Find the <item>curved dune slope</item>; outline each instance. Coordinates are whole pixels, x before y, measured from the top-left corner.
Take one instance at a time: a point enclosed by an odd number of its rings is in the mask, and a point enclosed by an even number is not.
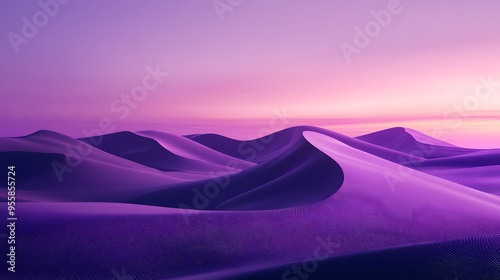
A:
[[[194,141],[212,149],[230,156],[252,162],[259,163],[266,161],[276,155],[285,151],[296,141],[302,137],[301,133],[307,127],[295,127],[282,130],[261,138],[245,141],[237,140],[215,134],[205,134],[186,136],[187,137]]]
[[[409,176],[403,176],[408,174],[409,169],[356,149],[326,135],[315,132],[307,131],[303,133],[307,140],[338,162],[344,171],[345,177],[344,183],[338,194],[345,194],[359,196],[364,196],[381,203],[394,215],[404,218],[415,217],[421,210],[440,209],[446,209],[446,211],[469,212],[483,213],[487,216],[496,217],[500,211],[500,197],[478,191],[431,175],[416,171]]]
[[[18,186],[17,199],[21,200],[46,201],[125,201],[144,193],[153,188],[161,185],[200,180],[211,177],[210,172],[226,171],[230,173],[240,171],[235,169],[228,169],[224,166],[216,165],[207,165],[204,171],[196,170],[185,170],[181,172],[164,172],[106,152],[85,143],[64,135],[48,131],[41,131],[24,137],[12,138],[0,138],[0,162],[1,166],[15,165],[18,173]],[[7,192],[1,192],[0,197],[5,197]],[[156,154],[154,160],[159,161]]]
[[[413,155],[417,157],[428,158],[437,158],[461,155],[477,151],[477,149],[469,149],[457,147],[443,141],[431,137],[414,130],[400,127],[396,127],[380,131],[357,137],[356,138],[366,142],[397,151]]]
[[[96,142],[95,138],[82,138],[80,140],[110,154],[153,168],[163,171],[203,171],[219,169],[216,164],[196,159],[180,156],[166,149],[156,141],[150,138],[141,136],[131,132],[120,132],[116,133],[103,135],[100,142]]]
[[[327,198],[337,191],[342,184],[343,178],[342,170],[335,161],[330,159],[311,145],[303,138],[299,138],[288,144],[286,150],[261,164],[236,174],[225,174],[213,179],[181,184],[174,187],[167,187],[150,193],[130,202],[144,204],[177,207],[184,203],[186,208],[205,209],[247,210],[268,209],[276,209],[296,206],[313,203]]]
[[[227,166],[229,162],[236,162],[240,168],[245,169],[254,166],[255,164],[247,161],[241,160],[237,158],[229,156],[223,153],[218,152],[185,137],[163,132],[153,131],[142,131],[137,133],[138,135],[150,138],[155,140],[167,150],[179,156],[186,158],[223,166]]]
[[[44,131],[22,138],[8,138],[0,139],[11,152],[4,152],[2,159],[15,165],[21,170],[32,170],[23,173],[23,186],[18,195],[19,199],[31,201],[64,201],[119,202],[210,210],[214,209],[237,210],[277,209],[305,205],[324,200],[336,192],[342,184],[343,172],[336,162],[305,141],[299,130],[291,129],[277,134],[275,141],[259,153],[260,165],[220,153],[183,137],[177,137],[167,134],[148,132],[142,133],[155,139],[131,133],[116,133],[79,141],[60,134]],[[68,150],[90,150],[88,155],[75,157],[76,164],[63,173],[61,182],[52,165],[57,159],[58,168],[66,168],[66,151]]]

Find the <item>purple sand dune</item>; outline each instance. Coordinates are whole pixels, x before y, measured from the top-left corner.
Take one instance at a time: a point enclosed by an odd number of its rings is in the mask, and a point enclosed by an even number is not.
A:
[[[190,205],[190,208],[203,209],[250,210],[287,208],[312,203],[328,198],[342,186],[343,176],[341,168],[332,160],[312,146],[303,138],[298,138],[287,144],[284,152],[254,167],[232,175],[222,176],[216,179],[220,184],[215,184],[215,179],[179,184],[174,187],[170,186],[150,193],[130,202],[142,204],[177,207],[181,204]]]
[[[390,177],[408,172],[407,168],[379,158],[368,153],[354,149],[326,135],[315,132],[307,131],[303,133],[308,141],[338,162],[345,174],[344,183],[337,194],[356,197],[360,195],[368,196],[377,201],[386,205],[386,210],[391,211],[394,216],[418,218],[414,215],[420,215],[424,212],[431,211],[449,211],[450,215],[453,211],[464,211],[468,212],[472,211],[487,216],[493,218],[500,213],[500,197],[488,194],[423,173],[416,171],[399,187],[391,184]],[[366,177],[370,177],[370,182],[367,187]],[[443,201],[447,202],[443,206]]]
[[[119,157],[113,156],[107,153],[103,152],[77,140],[68,136],[50,131],[42,130],[35,133],[22,137],[0,138],[0,152],[24,152],[47,153],[66,155],[66,154],[75,156],[77,158],[71,158],[75,161],[82,157],[90,158],[95,161],[105,162],[109,164],[116,165],[124,167],[137,168],[139,165]],[[80,154],[87,154],[84,156],[80,156]]]
[[[219,152],[238,158],[258,163],[262,162],[276,154],[282,152],[284,148],[288,143],[293,142],[292,139],[297,139],[301,137],[301,133],[305,131],[316,131],[330,136],[353,147],[394,162],[399,162],[408,157],[407,153],[401,152],[337,133],[321,128],[310,126],[298,126],[279,131],[271,135],[248,141],[241,141],[214,134],[205,134],[185,136],[195,141]]]
[[[211,178],[211,172],[222,172],[231,173],[236,171],[220,165],[207,166],[205,172],[195,171],[171,172],[166,173],[108,153],[77,140],[57,133],[46,131],[40,131],[31,135],[17,138],[0,138],[0,162],[2,166],[15,165],[19,173],[24,175],[19,177],[19,184],[23,186],[17,193],[17,198],[21,200],[56,201],[123,201],[132,199],[151,190],[155,187],[175,183],[200,180]],[[6,193],[1,192],[0,197],[5,197]],[[85,151],[81,156],[77,151]],[[65,155],[70,155],[68,159]]]
[[[399,137],[389,137],[389,130],[386,131],[375,133],[369,136],[376,135],[381,138],[375,141],[375,137],[369,139],[365,138],[363,139],[372,143],[378,142],[386,147],[392,146],[393,149],[397,149],[413,154],[406,156],[399,157],[399,161],[392,161],[399,164],[445,179],[476,189],[486,192],[499,195],[500,191],[500,186],[497,175],[500,169],[500,150],[496,149],[480,150],[466,149],[450,146],[438,146],[419,143],[422,141],[429,143],[437,143],[441,145],[446,145],[447,143],[439,143],[439,140],[431,138],[422,134],[419,136],[420,142],[411,140],[411,136]],[[412,131],[412,136],[419,132]],[[384,136],[390,141],[383,141]],[[405,134],[399,129],[397,130],[403,135]]]
[[[484,193],[401,165],[383,158],[397,159],[403,153],[326,130],[312,127],[300,127],[282,131],[273,139],[281,145],[268,144],[256,153],[260,163],[241,172],[207,180],[212,175],[204,173],[163,172],[96,149],[70,174],[64,188],[49,190],[54,187],[43,176],[46,170],[32,176],[37,180],[31,185],[19,184],[18,191],[27,193],[18,195],[45,202],[20,202],[17,207],[19,221],[18,230],[19,277],[33,278],[43,276],[53,280],[62,277],[77,279],[113,279],[113,272],[126,268],[127,274],[138,279],[163,279],[192,276],[203,280],[225,275],[231,278],[258,275],[264,266],[277,275],[282,268],[290,269],[289,265],[313,256],[319,240],[329,240],[338,245],[332,250],[324,268],[318,270],[319,278],[330,263],[334,267],[345,265],[346,270],[360,270],[371,258],[348,261],[350,255],[425,242],[441,242],[448,240],[500,234],[500,197]],[[23,172],[63,155],[68,144],[84,143],[68,137],[44,132],[42,137],[0,138],[0,158],[20,159],[19,181]],[[192,210],[125,203],[93,202],[50,202],[55,200],[72,201],[79,196],[82,201],[131,201],[136,198],[167,201],[172,197],[162,195],[165,190],[179,188],[192,194],[181,199],[187,204],[194,198],[193,185],[204,193],[204,183],[210,182],[224,185],[229,177],[228,186],[219,188],[219,194],[209,198],[209,205],[203,210]],[[381,266],[405,257],[415,256],[416,260],[427,261],[426,254],[435,254],[439,262],[451,251],[430,249],[392,255],[382,258]],[[477,256],[466,244],[458,247],[461,259]],[[486,241],[481,241],[485,250],[479,252],[488,261],[486,253],[496,250]],[[443,267],[424,263],[423,269],[432,268],[447,270]],[[50,157],[33,160],[29,157],[37,153]],[[284,202],[287,208],[266,210]],[[393,185],[393,176],[401,176],[402,180]],[[310,176],[308,180],[301,181],[302,176]],[[492,170],[490,178],[498,178]],[[339,183],[339,171],[343,176]]]
[[[500,167],[500,150],[495,149],[491,149],[460,155],[442,158],[420,160],[411,158],[401,164],[429,174],[455,182],[469,187],[489,193],[500,195]]]
[[[153,139],[156,141],[166,149],[179,156],[186,158],[210,163],[225,166],[227,166],[229,162],[234,162],[242,169],[246,169],[255,165],[254,163],[253,163],[235,158],[208,148],[205,146],[181,136],[157,131],[143,131],[136,134]]]
[[[89,159],[82,159],[79,165],[71,169],[71,173],[65,173],[60,182],[51,164],[55,161],[64,163],[65,157],[59,154],[21,152],[0,152],[0,161],[1,166],[15,165],[18,174],[23,174],[18,177],[17,185],[22,186],[17,189],[16,196],[18,200],[41,201],[125,201],[148,191],[161,184],[172,183],[200,179],[201,176],[185,174],[164,174],[158,171],[137,165],[136,168],[127,168]],[[8,192],[1,192],[0,197],[5,198]]]
[[[257,139],[246,141],[237,140],[215,134],[209,134],[191,135],[186,137],[205,146],[222,153],[230,156],[252,162],[259,163],[263,162],[283,152],[298,139],[302,137],[301,133],[307,127],[298,127],[294,128],[288,128]]]
[[[377,137],[384,135],[388,137],[388,140],[384,142],[382,138],[378,140],[381,144],[388,143],[392,143],[393,147],[398,146],[404,153],[381,146],[375,146],[374,144],[347,137],[334,132],[316,128],[314,128],[309,131],[316,131],[330,136],[350,146],[393,162],[417,170],[473,188],[497,195],[500,191],[500,185],[497,184],[498,180],[498,176],[486,170],[500,168],[500,149],[494,149],[481,150],[473,149],[467,149],[451,146],[439,146],[422,143],[410,139],[417,131],[406,129],[390,129],[374,133]],[[440,145],[451,145],[422,134],[418,137],[421,140],[426,137],[423,141],[427,143],[436,143]],[[395,142],[391,139],[398,139],[406,143]],[[412,136],[408,136],[407,131],[411,131]],[[404,174],[397,177],[405,177],[408,175]],[[396,137],[401,134],[406,137]],[[475,175],[473,170],[478,171]],[[423,155],[421,158],[417,155]],[[464,177],[463,174],[469,174]]]
[[[471,167],[494,166],[500,166],[500,150],[483,150],[485,151],[480,151],[466,154],[440,158],[421,160],[403,162],[405,165],[413,162],[413,164],[423,167],[438,168],[466,168]]]
[[[165,187],[177,183],[181,183],[165,192],[174,194],[173,199],[160,205],[173,205],[191,195],[193,188],[200,187],[202,191],[204,186],[218,174],[223,174],[219,181],[224,182],[231,173],[247,168],[253,164],[220,153],[182,137],[176,137],[168,134],[154,133],[167,147],[163,147],[155,140],[129,133],[121,133],[113,135],[105,135],[102,148],[113,149],[116,154],[126,153],[126,146],[137,151],[133,155],[143,161],[149,161],[166,165],[163,154],[184,162],[184,169],[197,169],[201,167],[198,163],[206,164],[204,172],[196,171],[169,172],[168,175],[156,172],[160,180],[137,179],[128,180],[126,175],[124,184],[115,179],[90,180],[86,183],[97,187],[103,185],[115,186],[120,184],[131,191],[128,198],[132,201],[151,191],[154,186],[158,193],[164,191]],[[500,156],[497,150],[478,151],[444,158],[424,159],[399,155],[394,151],[329,131],[313,127],[297,127],[280,131],[265,141],[263,138],[254,140],[258,145],[252,145],[248,142],[233,140],[235,151],[242,144],[247,144],[251,147],[258,147],[251,151],[256,155],[256,159],[264,162],[280,154],[285,154],[305,130],[316,131],[330,136],[356,148],[403,165],[490,193],[498,193],[495,174],[491,172],[483,172],[476,176],[470,171],[464,170],[463,167],[481,167],[487,165],[498,165]],[[85,176],[86,170],[90,173],[98,170],[105,171],[106,168],[96,167],[105,164],[112,164],[143,171],[148,174],[154,171],[145,167],[140,167],[130,161],[93,149],[90,155],[84,158],[76,173],[66,173],[63,184],[58,182],[54,172],[47,172],[49,164],[57,158],[59,162],[64,162],[61,157],[63,153],[67,153],[69,147],[75,150],[81,143],[67,136],[47,131],[42,131],[26,137],[0,139],[2,150],[52,152],[52,156],[39,153],[32,155],[19,155],[15,154],[5,155],[4,158],[16,158],[16,162],[30,160],[26,163],[27,175],[25,179],[37,182],[27,186],[45,185],[39,189],[47,190],[47,186],[60,187],[70,183],[74,189],[81,185],[80,178]],[[134,190],[127,187],[143,181],[151,188],[144,187],[133,196]],[[90,191],[84,197],[95,197],[92,201],[114,201],[119,202],[123,200],[108,200]],[[80,197],[77,192],[57,192],[57,197]],[[398,134],[408,135],[405,130],[395,129],[378,133],[377,135],[388,135],[389,131]],[[247,198],[251,193],[257,194],[270,187],[253,185],[260,188],[244,195]],[[458,169],[464,173],[470,176],[455,176],[453,170]],[[123,146],[114,148],[110,140],[115,140]],[[121,168],[114,168],[109,173],[119,175]],[[147,147],[144,149],[132,148],[143,144]],[[226,160],[231,160],[224,166],[219,165]],[[32,165],[39,160],[37,169]],[[106,194],[108,187],[104,187],[102,192]],[[167,150],[168,148],[180,154],[175,154]],[[266,185],[266,181],[260,180],[261,185]],[[88,160],[97,161],[89,164]],[[227,168],[233,165],[237,168]],[[433,142],[431,138],[426,142]],[[156,150],[162,152],[152,153]],[[38,172],[36,176],[31,173]],[[236,197],[238,192],[232,194]]]
[[[66,173],[64,183],[59,183],[54,172],[50,172],[48,166],[57,158],[59,162],[63,162],[62,153],[67,153],[68,147],[75,149],[84,144],[64,135],[46,131],[41,131],[26,137],[0,139],[1,147],[5,150],[57,152],[53,154],[38,153],[31,155],[10,154],[3,157],[20,164],[22,160],[26,165],[26,174],[27,188],[56,191],[54,197],[81,200],[83,196],[87,201],[107,201],[124,202],[117,198],[112,199],[115,186],[120,186],[124,189],[128,189],[127,201],[141,201],[148,204],[147,197],[164,192],[170,195],[170,200],[155,196],[151,203],[155,205],[166,205],[175,207],[182,203],[199,209],[193,205],[203,205],[204,201],[195,202],[188,198],[194,196],[193,190],[198,189],[203,192],[205,186],[215,180],[223,183],[232,172],[248,168],[252,164],[220,153],[182,137],[150,132],[151,136],[158,136],[166,147],[162,147],[155,140],[133,134],[123,133],[104,136],[108,144],[103,140],[103,148],[112,149],[111,137],[123,145],[113,151],[126,153],[126,146],[140,146],[146,142],[146,148],[134,154],[142,160],[164,163],[163,153],[185,162],[195,160],[194,168],[187,164],[183,165],[186,169],[196,169],[201,166],[196,163],[209,164],[204,172],[194,171],[170,172],[166,175],[93,148],[91,154],[83,159],[76,172]],[[407,166],[419,170],[477,189],[491,193],[498,193],[497,177],[492,171],[480,173],[476,176],[470,171],[461,169],[456,171],[469,176],[455,176],[453,170],[459,167],[474,167],[497,164],[500,158],[495,150],[480,151],[445,158],[425,159],[410,157],[403,158],[391,150],[325,130],[313,127],[296,127],[281,131],[266,140],[262,139],[253,140],[263,148],[253,150],[257,159],[265,163],[277,155],[285,155],[305,130],[316,131],[331,136],[353,147]],[[260,177],[255,184],[249,181],[246,188],[233,192],[223,199],[244,199],[252,195],[256,196],[286,182],[287,178],[281,178],[279,182],[268,182],[273,176],[250,175],[250,177]],[[123,182],[108,176],[94,179],[83,179],[87,173],[103,174],[108,168],[112,168],[107,174],[123,177]],[[107,166],[109,163],[133,169],[130,180],[119,173],[128,171],[121,168]],[[68,190],[87,188],[81,184],[92,186],[83,195],[76,191],[67,192],[65,186],[72,185]],[[146,176],[153,172],[158,179],[153,180],[134,175],[139,170]],[[206,209],[211,209],[226,201],[221,199],[211,201]],[[229,180],[233,182],[247,181],[243,174]],[[231,140],[239,144],[232,147],[238,150],[238,145],[250,143]],[[134,190],[133,186],[145,182],[141,188]],[[407,160],[403,162],[397,162],[394,157]],[[50,194],[44,193],[40,198],[53,196]],[[219,165],[226,160],[231,160],[224,166]],[[167,147],[181,155],[169,152]],[[264,143],[270,139],[272,140],[268,145]],[[265,165],[258,168],[265,171]],[[156,149],[163,152],[152,153]],[[240,194],[245,192],[243,196],[235,198]],[[36,193],[29,196],[36,197]],[[289,205],[287,201],[282,205]],[[236,168],[227,168],[232,165]],[[317,194],[311,194],[312,198]],[[395,132],[401,133],[400,129]],[[383,134],[388,135],[386,130]]]
[[[190,158],[186,158],[173,153],[162,146],[156,141],[150,138],[144,137],[131,132],[119,132],[111,134],[103,135],[100,142],[95,143],[95,138],[86,138],[78,139],[84,142],[108,153],[143,165],[163,171],[200,171],[205,172],[210,170],[223,169],[225,166],[217,166],[217,164]]]
[[[421,143],[432,145],[447,147],[457,147],[457,146],[439,139],[433,137],[416,130],[408,128],[404,128],[404,130],[408,133],[417,141]]]
[[[124,202],[175,207],[184,204],[187,208],[206,209],[238,209],[242,210],[259,209],[274,209],[297,206],[316,202],[327,198],[340,188],[343,176],[342,171],[335,162],[313,147],[299,134],[282,148],[283,152],[261,164],[237,175],[233,174],[235,170],[240,170],[254,164],[222,156],[215,152],[211,154],[230,161],[230,167],[219,166],[206,170],[212,178],[199,180],[192,178],[188,180],[177,179],[170,173],[160,173],[143,166],[137,167],[130,172],[113,166],[103,166],[106,162],[93,162],[91,157],[83,158],[81,163],[61,182],[57,182],[57,178],[49,167],[53,161],[53,157],[44,158],[43,154],[30,154],[23,156],[15,152],[4,157],[7,162],[15,163],[21,170],[42,168],[44,172],[38,176],[26,177],[25,185],[30,186],[19,192],[19,199],[46,201],[55,201]],[[104,161],[106,157],[126,156],[127,147],[142,151],[134,153],[134,159],[139,163],[144,163],[143,159],[159,160],[163,161],[166,154],[170,156],[174,155],[149,138],[140,137],[130,134],[105,135],[98,147],[115,155],[106,154],[98,149],[93,149]],[[86,179],[85,174],[96,174],[97,170],[106,172],[106,176],[98,177],[90,176]],[[150,145],[154,147],[143,152],[139,147]],[[197,197],[195,190],[205,193],[204,197]],[[64,162],[63,155],[56,155],[59,161]],[[40,163],[33,165],[35,156]],[[227,189],[220,195],[216,195],[223,188]],[[215,190],[216,198],[209,198]],[[139,174],[139,170],[144,171],[144,177]],[[121,144],[113,147],[114,141]],[[157,176],[146,176],[149,172]],[[177,143],[177,150],[183,148]],[[65,149],[61,145],[60,150]],[[215,182],[221,182],[218,186]]]
[[[414,155],[415,157],[430,158],[437,158],[461,155],[477,151],[477,149],[469,149],[457,147],[443,141],[431,137],[416,131],[400,127],[396,127],[380,131],[357,137],[356,138],[369,143],[401,152]]]
[[[416,169],[425,173],[467,186],[481,191],[487,193],[498,195],[500,196],[500,166],[496,165],[497,166],[490,166],[472,167],[462,168],[446,167],[444,166],[440,168],[432,167],[416,167]]]

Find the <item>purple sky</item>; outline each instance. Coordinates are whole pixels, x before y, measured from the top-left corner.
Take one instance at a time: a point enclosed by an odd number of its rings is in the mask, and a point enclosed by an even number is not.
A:
[[[392,14],[389,24],[371,39],[370,43],[347,61],[340,47],[342,42],[354,45],[355,27],[363,29],[373,18],[371,11],[386,9],[390,1],[305,0],[245,0],[219,17],[211,1],[180,0],[176,1],[73,1],[59,5],[59,10],[26,42],[13,47],[11,35],[22,36],[23,16],[33,23],[33,16],[43,9],[36,1],[4,1],[0,2],[0,35],[1,89],[0,100],[1,136],[23,135],[39,129],[52,129],[80,138],[82,129],[93,129],[102,118],[110,118],[119,130],[159,129],[177,133],[216,132],[242,138],[256,134],[275,117],[275,111],[285,107],[295,116],[287,125],[306,124],[323,126],[352,136],[391,126],[408,126],[428,133],[437,129],[445,130],[451,142],[467,146],[493,147],[499,142],[500,87],[481,100],[474,99],[474,91],[480,85],[479,76],[500,81],[500,4],[499,0],[463,1],[401,0],[398,14]],[[148,92],[146,97],[124,113],[122,95],[130,95],[135,86],[141,86],[148,72],[144,69],[157,66],[170,74],[159,83],[149,80],[155,87]],[[459,106],[467,106],[470,110],[461,112]]]

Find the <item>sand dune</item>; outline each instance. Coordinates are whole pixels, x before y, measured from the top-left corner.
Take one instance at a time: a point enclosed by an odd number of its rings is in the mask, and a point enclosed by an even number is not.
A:
[[[21,138],[0,138],[0,164],[16,164],[18,180],[17,190],[19,226],[19,266],[25,268],[18,275],[27,279],[40,276],[82,279],[108,279],[113,277],[112,270],[124,268],[136,279],[257,279],[280,279],[291,266],[311,257],[320,240],[330,240],[338,245],[310,274],[310,279],[452,279],[458,271],[464,279],[474,279],[475,274],[487,279],[498,273],[498,235],[500,231],[500,199],[499,195],[498,150],[472,150],[434,141],[427,136],[403,129],[394,129],[354,139],[322,128],[303,126],[283,130],[265,138],[241,141],[213,134],[193,135],[184,137],[153,131],[134,133],[125,132],[103,136],[102,145],[88,145],[82,141],[53,132],[43,131]],[[51,166],[54,161],[65,162],[68,148],[88,148],[92,151],[59,182]],[[437,154],[408,158],[409,153],[423,145]],[[0,197],[5,200],[5,190]]]
[[[287,150],[256,166],[236,174],[229,174],[219,177],[218,184],[212,179],[181,184],[175,187],[168,186],[162,189],[152,192],[133,201],[135,203],[176,207],[181,203],[189,204],[196,209],[222,209],[241,210],[274,209],[298,206],[323,200],[329,197],[339,189],[343,180],[343,172],[336,162],[330,159],[302,138],[295,139],[287,145]],[[206,193],[200,195],[196,193]]]
[[[397,128],[392,128],[357,137],[356,138],[372,144],[413,155],[416,157],[429,158],[437,158],[461,155],[478,151],[477,149],[469,149],[457,147],[443,141],[436,139],[414,130],[406,128],[399,127]]]
[[[185,137],[167,133],[155,131],[143,131],[136,134],[150,138],[155,140],[166,149],[177,155],[187,158],[225,166],[230,162],[235,161],[240,168],[245,169],[254,166],[255,164],[218,152],[196,142],[192,141]]]
[[[185,157],[176,154],[162,146],[156,140],[130,132],[119,132],[102,136],[102,141],[97,144],[93,144],[87,137],[80,140],[108,153],[149,167],[164,171],[205,171],[225,168],[223,166],[194,158]],[[191,148],[189,144],[190,141],[186,141],[180,145],[173,140],[174,147],[178,147],[184,144],[184,150]],[[201,149],[198,148],[192,152],[195,153]],[[238,171],[237,168],[232,171]],[[178,148],[176,151],[182,150]],[[248,163],[246,167],[250,166]],[[214,156],[213,154],[208,156]]]

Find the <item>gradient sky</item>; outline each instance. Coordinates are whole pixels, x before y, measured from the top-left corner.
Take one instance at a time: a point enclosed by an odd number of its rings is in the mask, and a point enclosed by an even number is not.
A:
[[[434,130],[445,130],[450,142],[464,146],[485,147],[499,147],[500,87],[458,122],[458,113],[446,113],[473,96],[481,76],[500,81],[500,4],[499,0],[465,1],[401,0],[402,9],[380,33],[348,63],[339,47],[342,42],[354,44],[355,27],[364,28],[373,18],[370,12],[386,9],[388,1],[372,0],[244,0],[220,19],[211,0],[147,1],[121,1],[73,0],[61,6],[59,10],[37,34],[15,52],[8,38],[9,31],[20,35],[24,16],[32,21],[33,15],[42,9],[36,1],[4,1],[0,2],[0,68],[0,136],[22,135],[41,129],[50,129],[81,138],[81,129],[93,129],[102,118],[110,118],[119,130],[159,129],[176,133],[216,132],[239,138],[245,138],[259,133],[275,116],[275,111],[286,107],[295,117],[285,125],[308,124],[322,126],[353,136],[392,126],[406,126],[428,133]],[[111,104],[123,94],[129,95],[133,87],[141,84],[149,65],[170,73],[124,120],[111,110]]]

